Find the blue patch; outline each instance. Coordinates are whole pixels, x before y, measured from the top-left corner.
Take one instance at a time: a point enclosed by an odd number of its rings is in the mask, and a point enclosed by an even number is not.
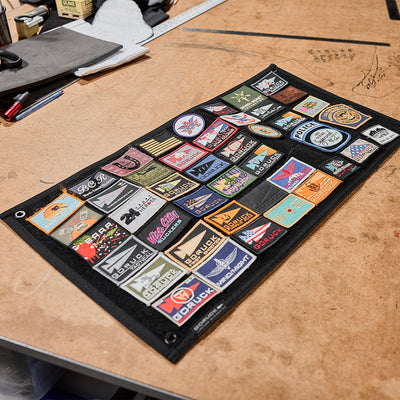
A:
[[[186,170],[185,173],[189,176],[200,182],[207,182],[219,174],[224,170],[230,166],[230,163],[222,160],[211,154],[210,154],[202,160]]]

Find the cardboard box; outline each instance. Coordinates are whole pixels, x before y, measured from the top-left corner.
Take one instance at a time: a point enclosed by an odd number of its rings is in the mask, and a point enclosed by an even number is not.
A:
[[[93,0],[56,0],[56,4],[59,16],[61,17],[75,19],[84,19],[94,13],[94,9]]]

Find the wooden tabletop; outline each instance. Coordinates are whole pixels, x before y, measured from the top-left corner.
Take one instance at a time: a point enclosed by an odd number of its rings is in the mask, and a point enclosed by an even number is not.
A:
[[[400,189],[400,154],[398,150],[295,251],[279,267],[213,328],[174,366],[121,325],[46,262],[1,222],[0,335],[48,353],[144,384],[195,399],[391,399],[400,399]],[[150,50],[147,56],[126,66],[79,81],[66,89],[63,96],[18,123],[0,123],[1,170],[1,212],[39,193],[90,164],[106,156],[196,104],[207,100],[251,77],[272,63],[326,90],[400,120],[400,20],[390,19],[385,0],[334,1],[256,0],[228,0],[223,4],[185,24],[191,28],[290,35],[297,38],[286,38],[186,31],[178,28],[146,45]],[[199,0],[181,0],[169,13],[173,16],[203,2]],[[336,39],[341,41],[307,40],[299,36]],[[343,40],[376,42],[376,44],[347,43]]]

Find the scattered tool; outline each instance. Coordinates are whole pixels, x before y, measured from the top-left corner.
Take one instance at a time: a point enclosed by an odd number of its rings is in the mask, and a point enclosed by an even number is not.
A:
[[[16,54],[10,51],[2,49],[0,49],[0,69],[12,69],[20,67],[22,64],[22,59]]]
[[[3,114],[3,118],[7,121],[11,121],[20,110],[21,110],[28,100],[30,95],[28,91],[18,95],[13,98],[14,102],[8,110]]]
[[[14,20],[15,21],[19,40],[27,38],[33,36],[38,33],[40,26],[49,15],[49,9],[46,5],[42,5],[24,14],[15,17]]]

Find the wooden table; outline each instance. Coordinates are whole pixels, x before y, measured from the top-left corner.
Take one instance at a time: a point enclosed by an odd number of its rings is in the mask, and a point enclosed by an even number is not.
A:
[[[226,316],[176,365],[171,364],[132,334],[48,264],[8,228],[1,223],[0,333],[3,344],[126,387],[168,398],[170,393],[197,399],[400,399],[400,190],[400,154],[398,150],[279,267]],[[62,97],[17,123],[0,123],[1,160],[1,212],[31,197],[151,130],[190,107],[207,100],[256,74],[271,63],[336,94],[398,119],[400,115],[400,20],[390,19],[385,0],[336,1],[254,0],[228,0],[223,4],[184,25],[185,27],[389,43],[390,46],[301,39],[183,31],[178,28],[148,44],[150,51],[146,57],[116,70],[82,80],[67,88]],[[172,17],[202,2],[198,0],[182,0],[169,12]]]

